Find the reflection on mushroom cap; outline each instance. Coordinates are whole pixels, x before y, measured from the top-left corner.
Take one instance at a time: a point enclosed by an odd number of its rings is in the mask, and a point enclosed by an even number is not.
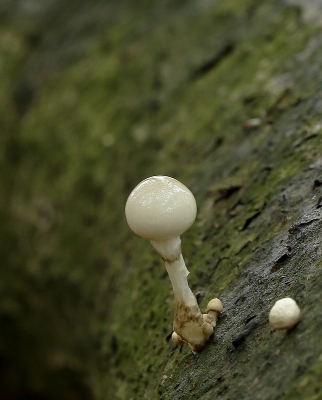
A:
[[[180,182],[173,178],[165,176],[154,176],[146,179],[136,186],[128,198],[125,209],[126,219],[131,229],[140,236],[152,240],[163,240],[180,235],[190,227],[194,221],[196,217],[197,208],[195,198],[189,189]]]

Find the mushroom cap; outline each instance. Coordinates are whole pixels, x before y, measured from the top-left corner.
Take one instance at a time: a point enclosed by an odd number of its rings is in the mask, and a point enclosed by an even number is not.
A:
[[[281,329],[290,329],[298,323],[300,315],[300,309],[297,304],[292,298],[287,297],[277,301],[274,305],[270,311],[269,316],[269,321],[274,328],[278,330]]]
[[[175,236],[179,236],[189,228],[195,220],[197,209],[195,198],[189,189],[179,181],[173,178],[165,176],[153,176],[144,180],[136,186],[129,196],[126,204],[125,211],[127,221],[131,229],[140,236],[152,240],[166,240]]]
[[[223,311],[223,307],[222,302],[217,298],[211,299],[207,306],[207,309],[210,311],[216,311],[220,313]]]

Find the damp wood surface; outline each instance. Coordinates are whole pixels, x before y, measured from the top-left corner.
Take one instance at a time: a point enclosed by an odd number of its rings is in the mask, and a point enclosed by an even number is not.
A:
[[[0,399],[79,400],[242,400],[318,400],[322,398],[322,315],[321,308],[322,266],[322,10],[318,1],[233,0],[145,1],[43,2],[0,1],[0,114],[1,138],[0,245],[2,261],[0,267]],[[170,175],[184,183],[195,195],[199,210],[196,222],[182,237],[182,252],[190,272],[189,283],[204,313],[209,300],[218,296],[224,305],[213,335],[201,353],[195,356],[187,346],[176,347],[171,340],[174,305],[170,282],[162,261],[147,240],[136,237],[127,226],[123,210],[128,195],[140,181],[151,175]],[[267,316],[275,301],[286,296],[294,298],[301,309],[300,323],[290,331],[272,331]]]

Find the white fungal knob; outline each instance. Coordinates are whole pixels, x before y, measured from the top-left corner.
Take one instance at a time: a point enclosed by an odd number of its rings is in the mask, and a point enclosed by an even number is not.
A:
[[[180,182],[173,178],[165,176],[153,176],[142,181],[131,193],[126,203],[125,212],[127,221],[130,227],[137,235],[152,240],[165,240],[174,237],[179,236],[191,226],[196,217],[197,208],[195,198],[189,189]]]
[[[203,314],[203,319],[214,327],[216,326],[217,319],[219,314],[223,311],[223,305],[221,301],[217,298],[214,298],[207,304],[208,314]]]
[[[176,345],[180,346],[186,343],[187,342],[183,341],[181,337],[175,332],[173,332],[171,338],[172,340]]]
[[[270,311],[269,316],[269,321],[273,327],[277,330],[284,329],[290,329],[294,327],[298,323],[300,315],[300,309],[297,304],[292,298],[287,297],[277,301],[274,305]]]

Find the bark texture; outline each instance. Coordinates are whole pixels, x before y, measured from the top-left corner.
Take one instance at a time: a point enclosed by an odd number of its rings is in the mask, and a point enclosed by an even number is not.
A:
[[[322,323],[321,300],[322,278],[322,11],[318,1],[231,0],[126,1],[38,2],[0,1],[0,113],[1,139],[0,246],[1,252],[0,279],[0,399],[192,400],[231,399],[273,400],[322,399]],[[187,346],[175,347],[171,341],[174,299],[163,263],[147,241],[137,237],[127,228],[123,209],[128,194],[140,180],[156,174],[174,176],[195,193],[199,210],[196,224],[182,236],[183,255],[190,271],[189,281],[203,312],[209,300],[218,296],[225,306],[210,341],[199,355],[193,355]],[[300,323],[290,331],[271,331],[267,314],[276,300],[288,296],[296,299],[302,311]]]

